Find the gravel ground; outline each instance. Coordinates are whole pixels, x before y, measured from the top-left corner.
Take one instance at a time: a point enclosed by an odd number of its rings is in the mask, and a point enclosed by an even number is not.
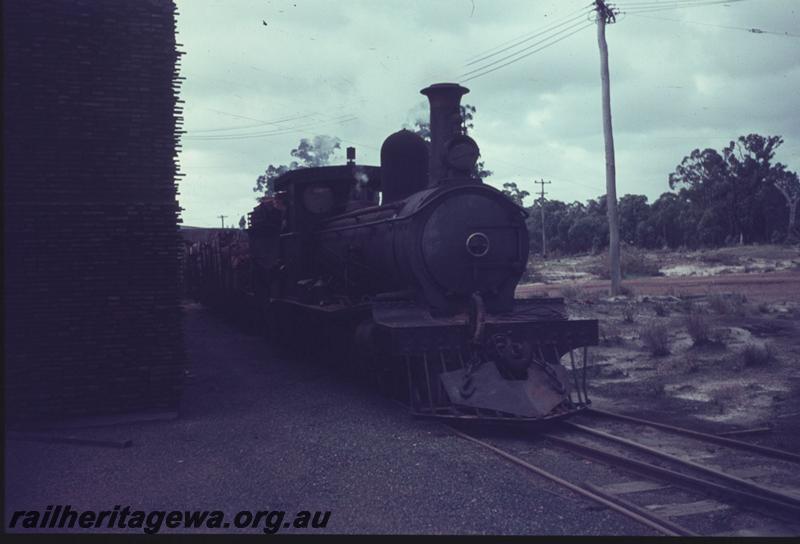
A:
[[[132,448],[118,449],[81,445],[7,441],[5,516],[17,510],[45,509],[47,505],[70,504],[73,509],[111,510],[117,504],[143,510],[205,509],[225,511],[229,519],[240,510],[285,510],[288,517],[301,510],[331,511],[325,533],[525,534],[548,535],[648,535],[650,530],[609,510],[602,509],[455,436],[438,423],[413,420],[400,407],[348,382],[320,366],[277,359],[262,339],[241,334],[194,304],[185,306],[185,326],[191,364],[179,419],[80,429],[58,434],[98,439],[133,440]],[[565,458],[560,476],[569,478],[572,462]],[[550,470],[560,470],[550,458]],[[260,534],[262,528],[241,531]]]

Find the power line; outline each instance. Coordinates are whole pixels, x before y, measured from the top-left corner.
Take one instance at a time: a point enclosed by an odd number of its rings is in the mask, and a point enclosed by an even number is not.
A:
[[[270,131],[222,135],[212,135],[186,136],[185,139],[199,141],[220,141],[239,140],[288,134],[308,129],[341,124],[357,120],[359,117],[351,114],[346,114],[330,119],[332,120],[320,122],[318,121],[303,125],[291,127],[286,127]]]
[[[497,49],[526,38],[531,37],[531,33],[526,33],[488,49],[483,51],[468,59],[467,65],[469,65],[479,61],[478,57],[485,55]],[[564,17],[568,18],[575,13],[586,10],[593,3],[589,3],[565,15]],[[554,23],[543,27],[539,30],[534,31],[534,35],[539,34]]]
[[[481,67],[473,69],[462,74],[462,77],[467,76],[498,64],[504,61],[514,57],[519,54],[529,50],[537,46],[547,42],[553,38],[563,34],[572,29],[583,24],[585,24],[580,21],[560,31],[556,34],[542,39],[513,53],[510,54],[486,64]]]
[[[212,136],[189,136],[185,137],[186,140],[202,142],[207,141],[211,142],[216,141],[228,141],[245,140],[273,136],[277,136],[299,132],[311,129],[347,123],[357,120],[358,116],[352,116],[347,118],[328,122],[317,122],[310,124],[292,127],[287,127],[284,129],[264,132],[243,134]]]
[[[671,7],[676,8],[687,6],[704,4],[709,3],[735,3],[743,0],[678,0],[656,1],[637,1],[636,0],[629,2],[623,2],[624,6],[639,7],[662,7],[666,9]],[[618,3],[614,3],[613,6],[620,7]]]
[[[272,121],[263,121],[255,124],[232,127],[228,127],[207,129],[197,129],[188,131],[188,133],[192,134],[229,131],[250,129],[270,125],[278,125],[292,121],[307,118],[316,115],[316,112],[274,120]],[[225,113],[218,110],[211,110],[220,113]],[[234,114],[225,114],[229,116]]]
[[[688,24],[693,24],[733,30],[738,30],[756,34],[765,34],[796,38],[800,38],[800,35],[786,32],[781,32],[764,30],[757,28],[738,27],[697,21],[690,21],[679,19],[646,15],[635,13],[629,13],[631,15],[644,18],[676,22]]]
[[[676,5],[657,5],[647,6],[643,5],[637,6],[629,6],[626,4],[617,7],[626,13],[630,14],[637,13],[647,13],[688,8],[705,7],[719,5],[728,5],[744,1],[745,0],[707,0],[705,1]]]
[[[481,77],[528,57],[553,45],[593,25],[593,23],[588,23],[587,25],[580,27],[572,32],[568,33],[553,41],[543,46],[518,57],[513,60],[477,74],[461,80],[462,83]]]
[[[677,0],[666,2],[631,2],[623,1],[622,5],[617,3],[611,4],[615,8],[621,8],[628,7],[640,9],[680,9],[686,7],[701,7],[710,4],[732,4],[744,1],[745,0]]]
[[[188,133],[223,132],[229,130],[243,130],[269,124],[280,125],[295,120],[303,119],[317,116],[322,117],[327,117],[330,115],[321,113],[317,110],[288,114],[288,116],[276,119],[266,120],[231,112],[208,107],[203,107],[202,109],[229,117],[255,122],[256,124],[251,126],[227,127],[193,130]],[[330,108],[337,111],[343,111],[347,108],[351,108],[353,105],[360,106],[369,101],[364,99],[358,100],[351,99]],[[284,100],[277,100],[287,105],[287,109],[294,108],[297,104]],[[287,128],[278,126],[278,129]]]
[[[219,132],[241,130],[269,125],[276,125],[275,130],[283,130],[292,127],[279,126],[292,121],[309,118],[320,117],[324,120],[324,118],[329,116],[316,111],[300,115],[300,114],[274,120],[268,121],[212,108],[203,108],[206,110],[231,117],[246,120],[255,121],[259,124],[247,126],[193,130],[187,132],[193,135],[198,132],[202,133],[209,132]],[[228,136],[224,134],[219,135],[215,134],[199,134],[196,138],[202,138],[222,136]],[[346,115],[339,115],[331,119],[337,119]],[[340,106],[334,109],[344,109]],[[313,120],[314,124],[320,120]],[[237,134],[230,134],[234,136]]]
[[[554,25],[544,30],[535,33],[506,47],[504,47],[492,53],[480,57],[465,64],[465,66],[470,66],[488,59],[504,52],[515,48],[522,44],[527,42],[539,36],[549,33],[558,28],[570,23],[583,19],[588,11],[587,12]]]
[[[380,148],[370,145],[365,144],[358,142],[337,137],[337,138],[343,142],[352,144],[357,145],[364,148],[371,149],[376,151],[380,151]]]

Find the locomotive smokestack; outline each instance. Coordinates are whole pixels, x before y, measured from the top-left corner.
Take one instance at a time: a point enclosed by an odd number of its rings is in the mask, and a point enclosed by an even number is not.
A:
[[[456,83],[437,83],[419,91],[428,97],[430,104],[430,122],[431,140],[429,162],[429,187],[437,186],[444,179],[448,177],[448,167],[445,156],[447,144],[462,133],[461,127],[462,121],[460,106],[461,97],[470,90]]]

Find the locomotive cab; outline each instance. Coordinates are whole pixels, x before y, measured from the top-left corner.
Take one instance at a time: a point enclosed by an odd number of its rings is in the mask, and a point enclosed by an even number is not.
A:
[[[300,169],[288,172],[276,180],[275,187],[278,192],[285,192],[288,210],[286,232],[310,231],[321,221],[354,209],[378,205],[381,180],[380,168],[373,166],[365,166],[349,164],[344,166],[331,166]]]

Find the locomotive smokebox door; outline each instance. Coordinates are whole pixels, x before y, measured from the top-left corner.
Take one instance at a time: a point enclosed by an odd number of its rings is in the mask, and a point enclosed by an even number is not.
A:
[[[527,234],[522,216],[514,206],[494,193],[482,188],[476,188],[459,191],[442,200],[434,209],[425,223],[421,239],[422,264],[439,291],[452,293],[461,297],[468,297],[477,290],[483,292],[490,311],[509,310],[513,301],[513,290],[524,270],[527,253]]]

